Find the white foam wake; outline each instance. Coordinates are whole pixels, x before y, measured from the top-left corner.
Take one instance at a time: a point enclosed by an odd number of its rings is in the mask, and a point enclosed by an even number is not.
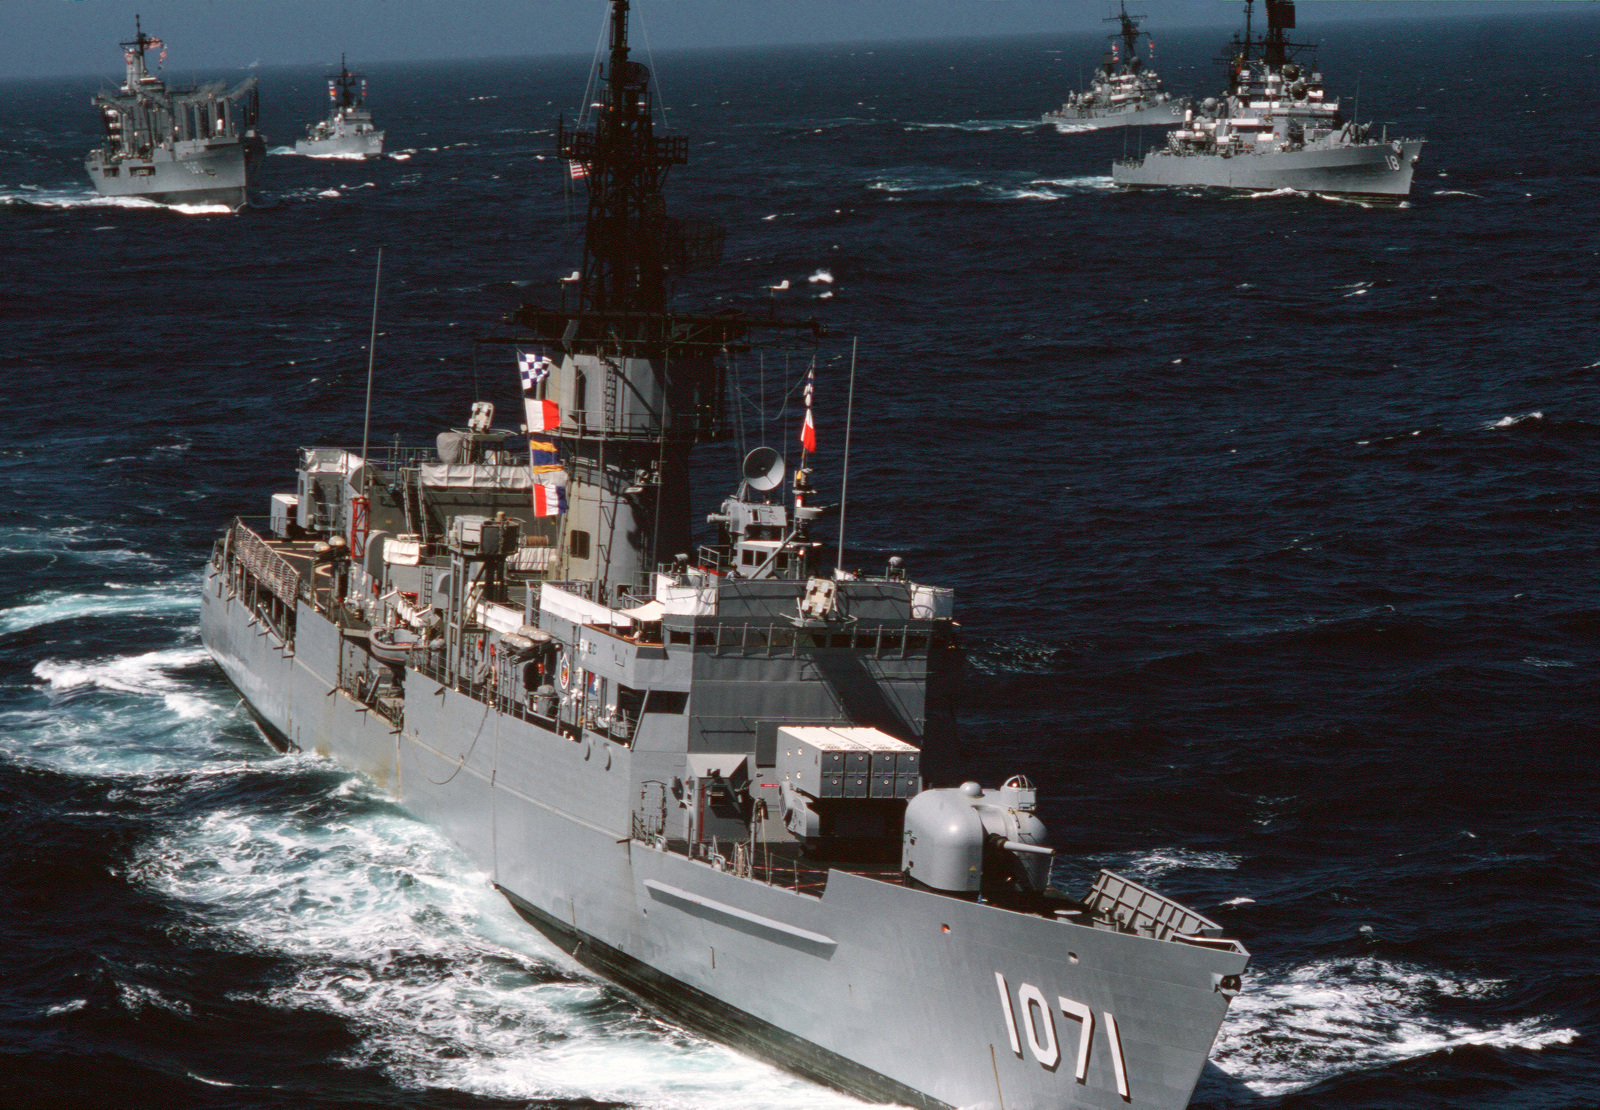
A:
[[[1535,1050],[1575,1040],[1577,1030],[1555,1027],[1547,1017],[1533,1016],[1497,1025],[1477,1025],[1436,1015],[1436,1003],[1442,999],[1490,998],[1503,991],[1504,981],[1471,978],[1373,958],[1319,961],[1278,974],[1257,973],[1247,977],[1244,991],[1234,1000],[1212,1055],[1219,1067],[1261,1095],[1277,1095],[1335,1076],[1456,1047],[1478,1045]]]
[[[640,1012],[619,993],[583,973],[536,936],[437,831],[382,803],[362,780],[351,777],[336,792],[349,800],[332,814],[327,796],[305,800],[300,811],[275,814],[223,808],[177,829],[142,851],[131,869],[136,880],[191,908],[194,927],[230,947],[242,946],[294,964],[292,982],[263,991],[257,1000],[276,1007],[336,1015],[358,1039],[343,1061],[353,1067],[377,1067],[402,1087],[448,1089],[507,1099],[585,1098],[659,1108],[842,1108],[861,1105],[667,1026]],[[280,768],[289,774],[316,761],[284,760]]]
[[[214,705],[171,676],[169,671],[200,665],[209,659],[208,652],[198,648],[177,648],[90,662],[44,660],[34,665],[33,674],[45,682],[53,693],[90,687],[147,697],[160,698],[169,710],[181,718],[188,719],[205,715]]]
[[[199,604],[197,585],[184,583],[145,587],[127,587],[108,582],[105,592],[43,591],[34,595],[32,601],[0,611],[0,636],[65,621],[125,615],[154,616],[197,609]]]
[[[1241,862],[1241,858],[1230,853],[1196,851],[1183,848],[1162,848],[1147,852],[1130,860],[1120,857],[1096,861],[1127,877],[1148,882],[1178,870],[1188,869],[1209,870],[1236,870]]]
[[[20,193],[0,192],[0,205],[18,205],[58,209],[87,208],[118,208],[164,210],[190,215],[232,214],[232,208],[222,204],[193,205],[189,204],[163,204],[144,198],[101,195],[73,190],[39,190]]]

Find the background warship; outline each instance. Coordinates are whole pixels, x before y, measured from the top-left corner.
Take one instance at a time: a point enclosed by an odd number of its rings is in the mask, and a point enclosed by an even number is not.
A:
[[[1138,26],[1144,15],[1129,15],[1123,2],[1119,14],[1108,19],[1120,23],[1119,30],[1110,36],[1110,45],[1085,92],[1071,95],[1061,108],[1044,114],[1040,121],[1056,124],[1059,130],[1067,132],[1129,126],[1174,125],[1183,121],[1187,101],[1173,97],[1163,89],[1159,76],[1153,69],[1147,69],[1138,55],[1139,38],[1149,40],[1152,59],[1154,55],[1154,40]]]
[[[303,156],[333,158],[376,158],[382,155],[384,132],[376,128],[371,112],[366,106],[366,77],[349,72],[342,54],[339,75],[328,79],[328,89],[331,106],[328,117],[308,127],[306,138],[295,141],[295,153]]]
[[[1371,138],[1371,126],[1344,119],[1337,99],[1327,99],[1321,74],[1292,60],[1309,45],[1289,43],[1283,32],[1295,28],[1294,0],[1265,0],[1269,29],[1259,40],[1251,37],[1252,0],[1246,0],[1246,30],[1230,44],[1228,90],[1221,101],[1208,97],[1197,110],[1186,109],[1182,126],[1168,133],[1167,144],[1137,158],[1117,161],[1113,167],[1113,183],[1131,188],[1206,187],[1254,191],[1290,189],[1326,195],[1400,200],[1408,196],[1423,140]]]
[[[687,162],[687,139],[654,134],[649,70],[628,58],[626,0],[613,0],[601,105],[592,130],[558,129],[559,156],[584,168],[590,203],[577,309],[524,305],[509,321],[524,384],[528,450],[478,402],[466,427],[441,433],[433,448],[301,448],[295,492],[274,494],[266,522],[236,519],[217,543],[203,579],[203,642],[276,745],[328,754],[364,771],[460,843],[525,919],[576,958],[672,1017],[796,1072],[867,1098],[924,1107],[1184,1107],[1250,956],[1210,920],[1107,870],[1078,898],[1050,886],[1052,855],[1028,779],[924,789],[922,758],[949,741],[958,653],[951,591],[915,582],[897,558],[875,576],[831,569],[812,527],[827,514],[803,467],[791,475],[770,448],[751,451],[736,490],[711,517],[718,539],[691,556],[688,463],[692,447],[724,436],[724,365],[761,335],[813,350],[823,330],[812,321],[667,310],[666,276],[721,257],[719,228],[666,217],[660,191],[669,167]]]
[[[187,89],[169,89],[160,78],[147,72],[145,53],[154,48],[165,59],[165,43],[144,35],[136,17],[136,39],[123,43],[126,79],[117,93],[98,93],[92,102],[102,110],[106,143],[88,154],[85,166],[96,189],[101,195],[139,198],[165,204],[226,205],[236,210],[255,198],[265,157],[265,141],[257,131],[258,101],[254,76],[225,92],[225,81]]]

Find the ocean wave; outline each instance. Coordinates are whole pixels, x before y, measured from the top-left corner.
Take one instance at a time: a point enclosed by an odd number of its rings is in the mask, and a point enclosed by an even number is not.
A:
[[[47,566],[54,566],[61,562],[91,566],[117,568],[133,565],[150,566],[159,564],[160,560],[150,553],[127,545],[127,541],[119,537],[95,535],[95,530],[84,524],[43,528],[26,526],[0,528],[0,559],[9,556],[27,556],[48,559]],[[4,630],[4,613],[0,610],[0,631]]]
[[[208,215],[233,214],[231,206],[219,204],[202,205],[192,204],[163,204],[146,198],[106,196],[84,191],[41,191],[29,191],[24,195],[0,192],[0,206],[13,206],[21,208],[49,209],[110,208],[169,211],[187,215]]]
[[[938,130],[953,130],[971,132],[983,132],[1030,129],[1041,125],[1038,120],[970,120],[959,122],[912,122],[904,125],[904,130],[909,131]]]
[[[199,717],[212,707],[205,699],[193,693],[170,675],[170,671],[198,666],[209,661],[209,654],[201,648],[172,648],[90,662],[43,660],[35,664],[32,672],[54,692],[59,693],[89,687],[136,695],[160,697],[174,713],[183,718]]]
[[[955,190],[975,190],[988,200],[1059,200],[1078,193],[1113,191],[1115,187],[1110,175],[1102,176],[1086,176],[1063,179],[1035,179],[1014,184],[970,178],[938,179],[934,177],[920,179],[908,177],[878,179],[865,186],[871,191],[887,193],[893,198],[920,193],[940,193]]]
[[[884,178],[868,183],[866,189],[894,194],[981,187],[985,182],[975,179],[961,179],[945,181],[919,181],[903,178],[892,179]]]
[[[1162,848],[1152,850],[1132,858],[1122,855],[1100,859],[1096,862],[1128,877],[1143,880],[1153,880],[1180,870],[1233,871],[1242,863],[1242,858],[1231,853],[1216,851],[1200,851],[1182,848]]]
[[[1532,411],[1521,415],[1507,415],[1485,425],[1485,429],[1492,429],[1513,427],[1526,421],[1540,421],[1544,419],[1544,414],[1540,411]]]
[[[156,586],[120,587],[114,584],[107,584],[108,592],[44,591],[34,595],[34,600],[0,611],[0,636],[63,622],[112,616],[152,616],[195,610],[199,604],[198,588],[192,583],[170,583]]]
[[[1276,974],[1258,972],[1247,977],[1244,990],[1233,1002],[1212,1054],[1219,1067],[1260,1095],[1279,1095],[1337,1075],[1380,1067],[1401,1060],[1470,1045],[1537,1050],[1577,1039],[1577,1030],[1557,1026],[1549,1017],[1532,1016],[1498,1024],[1475,1024],[1438,1016],[1436,1003],[1443,999],[1470,1000],[1491,998],[1503,992],[1504,980],[1482,979],[1372,958],[1317,961]]]
[[[339,1061],[352,1067],[375,1068],[404,1089],[444,1089],[507,1099],[578,1098],[660,1108],[846,1108],[859,1104],[657,1021],[544,943],[438,831],[396,810],[352,775],[338,810],[298,792],[291,813],[221,807],[171,830],[144,847],[130,866],[130,877],[188,912],[188,931],[290,963],[290,981],[242,992],[254,1001],[286,1011],[332,1015],[356,1038]],[[285,759],[277,773],[296,774],[296,760]]]

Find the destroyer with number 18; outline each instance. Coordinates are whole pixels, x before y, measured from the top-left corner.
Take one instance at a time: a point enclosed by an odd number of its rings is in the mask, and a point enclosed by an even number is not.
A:
[[[592,130],[558,130],[559,157],[582,166],[590,197],[577,307],[522,306],[500,337],[522,362],[526,431],[496,429],[489,403],[427,447],[366,454],[338,447],[301,448],[295,492],[274,495],[266,524],[237,519],[218,542],[203,579],[204,643],[277,745],[329,754],[364,772],[459,843],[528,922],[577,959],[669,1017],[798,1073],[869,1099],[926,1108],[1177,1110],[1187,1104],[1249,956],[1211,920],[1110,871],[1074,897],[1051,884],[1053,853],[1028,779],[924,788],[954,727],[949,693],[959,661],[951,591],[917,582],[897,558],[873,575],[831,568],[814,530],[828,514],[803,467],[791,473],[770,447],[750,452],[735,490],[712,516],[716,542],[690,548],[689,453],[724,435],[727,364],[758,341],[815,350],[819,325],[765,314],[674,312],[666,302],[668,276],[721,256],[720,228],[665,216],[662,178],[687,157],[687,139],[653,131],[649,70],[628,57],[626,0],[614,0],[601,104]]]
[[[1372,138],[1371,126],[1344,119],[1338,99],[1327,98],[1321,74],[1290,59],[1307,46],[1288,42],[1283,33],[1295,26],[1294,0],[1266,0],[1268,32],[1256,41],[1250,35],[1251,0],[1246,0],[1246,32],[1231,43],[1228,91],[1222,100],[1209,98],[1185,113],[1183,125],[1167,134],[1167,143],[1138,158],[1116,161],[1112,173],[1114,184],[1135,189],[1205,187],[1244,191],[1294,190],[1322,195],[1398,201],[1408,196],[1423,140]]]
[[[225,92],[224,81],[188,89],[172,89],[146,69],[146,51],[153,49],[164,59],[165,45],[143,33],[136,20],[136,39],[124,43],[125,83],[116,93],[97,93],[93,102],[101,109],[106,143],[88,154],[85,169],[101,195],[137,198],[163,204],[222,205],[238,209],[255,198],[265,157],[265,142],[257,130],[258,104],[254,76]]]

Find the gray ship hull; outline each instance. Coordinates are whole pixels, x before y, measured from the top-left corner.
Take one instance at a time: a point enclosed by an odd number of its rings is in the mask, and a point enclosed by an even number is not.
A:
[[[1183,123],[1186,101],[1174,100],[1155,106],[1119,110],[1081,109],[1075,112],[1065,110],[1048,113],[1042,118],[1042,122],[1054,124],[1059,132],[1068,133],[1123,127],[1150,126],[1171,127]]]
[[[512,716],[407,666],[404,725],[397,727],[348,693],[339,679],[362,648],[304,598],[297,604],[292,645],[232,590],[220,559],[212,561],[203,586],[202,631],[205,644],[256,716],[286,744],[333,757],[367,774],[419,817],[439,825],[481,866],[524,917],[572,955],[675,1019],[805,1076],[867,1098],[919,1106],[1038,1110],[1076,1107],[1176,1109],[1187,1104],[1247,956],[1234,942],[1182,943],[1010,911],[834,869],[820,891],[743,877],[641,840],[627,827],[642,769],[659,757],[643,740],[623,748],[588,730],[573,739]]]
[[[377,131],[357,134],[334,135],[324,139],[302,139],[296,141],[294,150],[297,155],[316,158],[330,158],[349,159],[381,157],[383,150],[384,132]]]
[[[1331,148],[1228,156],[1210,153],[1180,153],[1167,148],[1153,151],[1140,159],[1121,160],[1113,165],[1113,182],[1132,189],[1201,187],[1255,192],[1287,189],[1324,195],[1399,200],[1409,195],[1415,163],[1424,142],[1420,140],[1355,144]]]
[[[265,144],[259,136],[183,141],[154,150],[149,157],[108,157],[100,150],[90,152],[85,167],[97,191],[103,196],[136,198],[169,205],[224,205],[236,210],[256,199],[265,155]]]

